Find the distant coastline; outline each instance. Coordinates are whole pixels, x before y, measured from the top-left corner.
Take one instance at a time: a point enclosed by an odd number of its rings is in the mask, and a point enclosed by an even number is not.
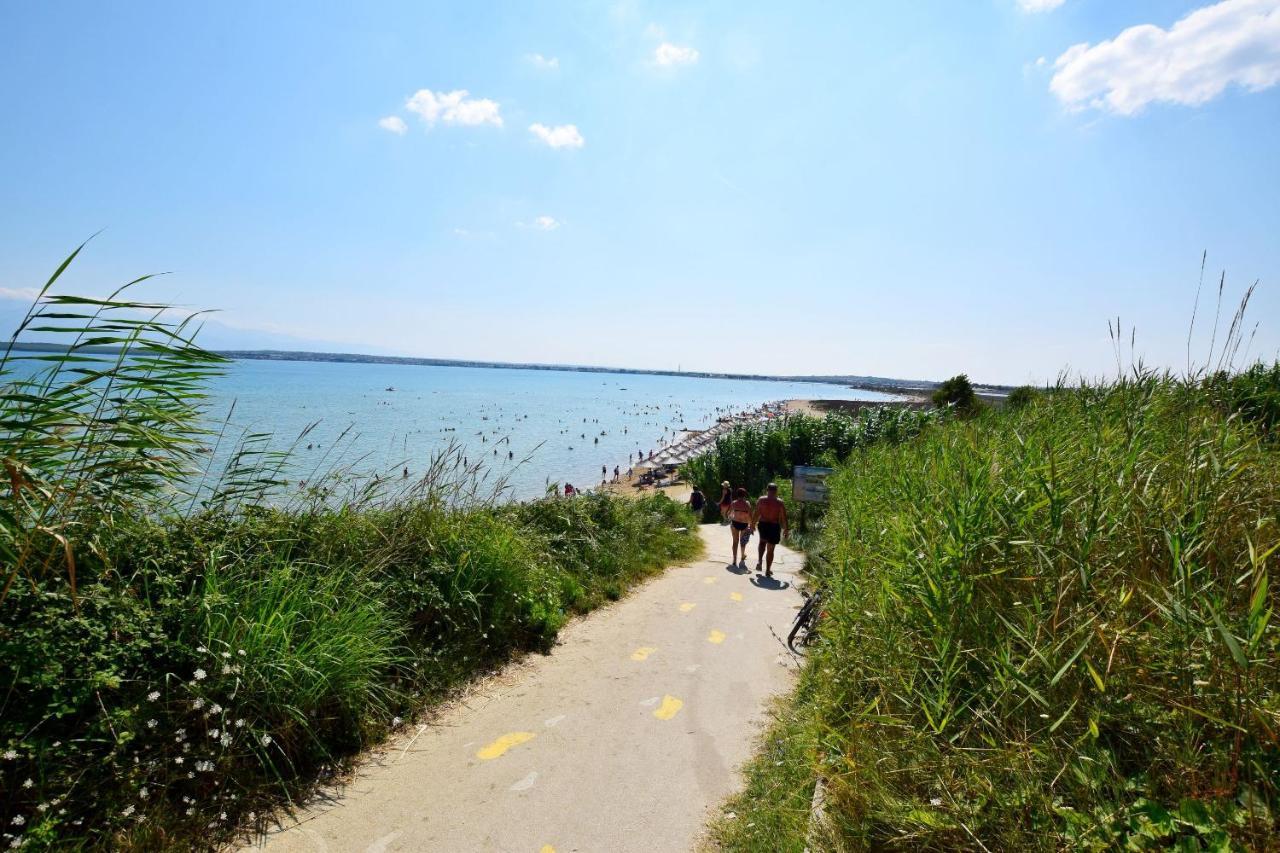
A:
[[[817,383],[843,385],[853,389],[900,395],[917,395],[931,391],[939,385],[936,381],[895,379],[882,377],[850,375],[834,375],[778,376],[758,374],[668,370],[579,365],[487,361],[284,350],[217,350],[218,354],[234,360],[252,360],[390,364],[422,366],[559,371],[627,375],[679,376],[696,378]],[[44,352],[61,352],[67,349],[64,345],[39,342],[14,342],[13,351]],[[982,384],[974,386],[981,391],[1000,393],[1009,390],[1009,386]],[[116,347],[83,347],[85,352],[116,352]]]

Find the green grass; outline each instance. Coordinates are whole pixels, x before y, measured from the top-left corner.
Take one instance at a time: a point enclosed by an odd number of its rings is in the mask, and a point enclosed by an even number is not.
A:
[[[830,613],[793,705],[766,739],[787,744],[773,763],[764,755],[749,770],[751,790],[798,786],[811,792],[815,778],[826,779],[833,848],[864,849],[1270,849],[1275,845],[1280,774],[1280,636],[1271,618],[1278,597],[1270,582],[1280,544],[1280,456],[1272,416],[1278,370],[1259,366],[1239,375],[1188,382],[1146,375],[1111,386],[1052,391],[1025,405],[933,427],[903,445],[876,445],[854,454],[836,476],[813,580],[831,590]],[[738,799],[735,819],[718,823],[719,840],[728,849],[800,849],[805,832],[787,799],[766,796]]]
[[[220,370],[221,360],[198,349],[160,307],[116,298],[98,301],[56,296],[37,305],[22,327],[47,338],[59,329],[74,342],[68,352],[38,356],[49,368],[33,380],[9,381],[10,356],[0,359],[0,452],[5,484],[0,505],[0,843],[31,849],[185,849],[217,847],[240,829],[262,828],[267,812],[302,795],[406,720],[517,653],[549,650],[567,618],[619,597],[645,576],[701,553],[691,514],[661,494],[637,500],[599,495],[508,504],[453,447],[439,453],[422,479],[409,483],[346,471],[320,472],[300,494],[285,489],[291,459],[265,436],[246,436],[226,470],[193,479],[199,448],[221,439],[200,426],[204,386]],[[126,347],[120,354],[89,350],[95,343]]]

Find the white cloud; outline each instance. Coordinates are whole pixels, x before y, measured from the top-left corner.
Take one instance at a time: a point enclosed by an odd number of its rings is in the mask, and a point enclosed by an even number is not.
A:
[[[1280,0],[1225,0],[1189,13],[1167,30],[1151,24],[1129,27],[1113,39],[1093,45],[1082,43],[1073,46],[1057,58],[1050,89],[1069,109],[1078,110],[1088,106],[1127,116],[1137,114],[1151,101],[1196,106],[1216,98],[1232,83],[1254,93],[1280,83]]]
[[[1065,0],[1017,0],[1017,4],[1023,12],[1032,13],[1047,12],[1055,9],[1062,5]]]
[[[446,93],[422,89],[413,94],[406,102],[406,109],[419,115],[424,123],[430,125],[438,121],[448,124],[471,126],[491,124],[499,127],[503,126],[499,103],[489,99],[471,99],[467,90],[457,90]]]
[[[383,118],[378,121],[378,126],[383,129],[398,135],[404,135],[407,131],[407,124],[398,116],[391,115]]]
[[[660,66],[672,66],[693,64],[699,60],[699,51],[692,47],[675,45],[669,42],[663,42],[654,50],[654,61]]]
[[[526,56],[527,61],[536,68],[543,70],[556,70],[560,67],[558,58],[553,56],[547,57],[540,53],[533,53]]]
[[[661,39],[664,38],[666,34],[664,28],[655,23],[649,23],[645,29],[644,34],[648,37]]]
[[[555,230],[560,227],[561,223],[553,217],[546,215],[540,215],[535,218],[533,222],[533,227],[540,230],[547,231]]]
[[[575,125],[571,124],[550,127],[536,122],[529,127],[530,132],[541,141],[552,148],[582,148],[585,144],[585,140]]]
[[[0,299],[27,302],[34,301],[39,295],[39,289],[28,287],[14,288],[0,287]]]

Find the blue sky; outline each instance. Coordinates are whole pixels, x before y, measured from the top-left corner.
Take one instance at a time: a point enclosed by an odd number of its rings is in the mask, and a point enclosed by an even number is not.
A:
[[[68,290],[97,293],[144,272],[173,271],[148,296],[222,311],[210,345],[308,347],[445,357],[777,373],[851,373],[934,379],[963,370],[984,381],[1050,380],[1062,369],[1097,375],[1114,367],[1106,321],[1119,315],[1149,362],[1181,368],[1202,251],[1213,279],[1225,268],[1229,299],[1260,278],[1250,317],[1261,324],[1252,351],[1274,358],[1280,332],[1280,0],[1205,2],[1082,0],[941,0],[912,3],[639,2],[593,3],[31,3],[0,1],[0,309],[12,313],[76,243],[104,228],[67,278]]]

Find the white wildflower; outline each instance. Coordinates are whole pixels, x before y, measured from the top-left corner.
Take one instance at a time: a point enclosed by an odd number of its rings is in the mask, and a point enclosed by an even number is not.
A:
[[[231,744],[233,739],[231,734],[228,732],[224,732],[221,737],[220,742],[223,747],[229,747]]]
[[[196,651],[199,653],[208,653],[208,649],[202,645],[197,647]]]
[[[3,758],[6,760],[14,760],[18,757],[18,753],[13,749],[7,749],[3,754]]]
[[[194,681],[201,681],[205,679],[207,675],[206,671],[202,668],[197,668],[193,674]]]
[[[22,784],[23,789],[29,789],[34,786],[34,782],[32,778],[27,778]]]
[[[146,725],[148,729],[154,729],[158,725],[158,721],[154,719],[147,719]]]
[[[210,708],[210,712],[213,714],[221,714],[223,710],[222,706],[216,703],[213,703]]]
[[[24,816],[20,815],[16,815],[11,819],[11,824],[15,826],[20,826],[25,825],[26,820]]]
[[[250,811],[247,816],[250,822],[256,820],[256,812]]]
[[[144,787],[139,790],[139,797],[142,799],[146,799],[149,797],[149,793],[148,788]]]
[[[394,716],[391,722],[391,727],[396,727],[402,723],[402,719],[398,716]]]
[[[224,811],[219,814],[219,820],[222,821],[226,821],[227,819],[227,813]]]
[[[177,766],[183,764],[184,760],[183,756],[175,757],[174,762]]]
[[[22,839],[18,838],[14,838],[10,840],[9,845],[8,845],[10,849],[16,849],[20,848],[23,844]]]
[[[264,734],[261,739],[262,746],[269,746],[272,742],[272,737],[268,734]]]
[[[147,700],[153,702],[159,699],[161,695],[159,691],[151,691],[147,696]]]
[[[204,700],[201,698],[197,698],[192,702],[192,706],[194,710],[201,710],[204,706]]]
[[[187,816],[189,816],[194,815],[195,811],[195,807],[190,807],[185,812]]]
[[[930,799],[930,805],[935,807],[942,806],[942,799],[936,797]]]
[[[62,743],[59,739],[58,741],[54,741],[51,746],[53,747],[51,748],[56,748],[61,747]]]
[[[220,653],[221,655],[224,659],[228,659],[232,657],[231,653],[228,651],[224,651]]]
[[[208,736],[213,739],[218,739],[220,736],[220,730],[215,728],[208,731]]]
[[[221,671],[223,675],[229,675],[234,672],[234,668],[230,665],[224,664]]]
[[[246,655],[246,651],[243,649],[239,649],[237,653],[241,656],[242,656]]]
[[[190,779],[194,779],[195,777],[195,772],[190,770],[187,774],[187,778]]]
[[[238,728],[243,728],[246,721],[242,718],[240,718],[235,721],[235,726]]]
[[[134,813],[135,809],[134,805],[131,804],[122,810],[122,816],[128,817]]]
[[[45,812],[50,808],[49,803],[43,802],[37,805],[37,809],[41,812]]]

